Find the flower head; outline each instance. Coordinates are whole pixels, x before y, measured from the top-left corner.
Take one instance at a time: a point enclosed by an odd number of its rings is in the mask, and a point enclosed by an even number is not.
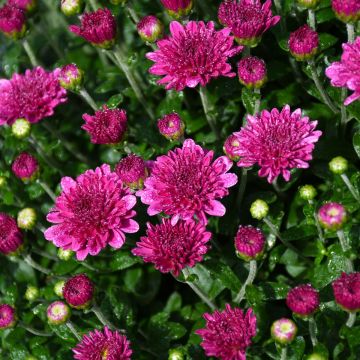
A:
[[[253,56],[249,56],[242,59],[238,63],[238,73],[239,81],[248,88],[253,89],[258,89],[262,87],[267,79],[267,71],[265,62],[261,59]]]
[[[232,166],[231,162],[227,157],[223,156],[213,161],[214,154],[213,151],[207,151],[198,145],[191,139],[186,139],[182,148],[176,148],[175,150],[169,151],[167,155],[159,156],[156,160],[150,175],[145,181],[145,189],[137,192],[144,204],[150,205],[148,209],[148,214],[152,216],[162,212],[172,217],[172,224],[176,223],[179,218],[186,220],[191,219],[195,216],[201,223],[206,223],[206,214],[216,216],[223,216],[225,213],[225,207],[216,199],[220,199],[229,194],[227,189],[237,183],[237,176],[231,173],[227,173]]]
[[[296,60],[301,61],[309,60],[315,56],[318,50],[319,44],[319,37],[317,32],[312,29],[306,24],[301,27],[295,31],[291,33],[288,43],[290,53],[294,56]]]
[[[63,294],[65,283],[65,281],[63,280],[58,280],[54,285],[53,289],[55,294],[59,297],[63,298]]]
[[[53,325],[59,325],[63,324],[67,322],[71,315],[70,307],[63,302],[61,301],[55,301],[48,306],[47,311],[47,318],[49,323]]]
[[[326,75],[331,81],[332,86],[337,87],[344,87],[355,92],[345,100],[344,104],[348,105],[360,98],[360,37],[357,37],[354,43],[346,43],[342,45],[343,49],[343,53],[339,62],[335,62],[330,65],[326,70]]]
[[[332,173],[340,175],[346,172],[348,168],[348,162],[344,157],[338,156],[336,157],[334,157],[329,163],[329,168]]]
[[[267,216],[269,211],[269,207],[267,203],[263,200],[261,199],[257,199],[251,204],[250,211],[252,217],[258,220],[261,220]]]
[[[310,284],[304,284],[291,289],[287,295],[286,299],[286,303],[290,310],[296,314],[305,317],[311,315],[318,310],[320,301],[319,298],[319,294],[317,290],[313,288]]]
[[[69,26],[69,30],[75,34],[82,37],[93,45],[101,48],[108,49],[112,47],[115,42],[117,31],[117,27],[116,20],[110,10],[106,8],[102,9],[101,8],[93,12],[84,13],[81,17],[81,26],[71,25]]]
[[[304,200],[309,201],[313,200],[316,196],[317,195],[317,191],[315,187],[311,185],[304,185],[299,188],[299,192],[300,198]]]
[[[82,309],[88,307],[92,300],[94,295],[94,286],[92,282],[86,274],[79,274],[72,277],[65,282],[63,289],[63,296],[67,303],[71,306],[78,309]]]
[[[64,89],[76,91],[77,90],[82,86],[84,75],[83,71],[75,64],[67,64],[61,68],[58,79],[60,84]]]
[[[97,144],[117,144],[122,140],[127,129],[127,118],[125,110],[115,109],[110,109],[104,104],[103,109],[95,111],[95,115],[84,114],[83,117],[85,124],[81,127],[89,133],[92,143]]]
[[[7,255],[14,253],[22,246],[23,242],[23,236],[17,225],[15,219],[8,215],[0,212],[0,253]]]
[[[17,216],[17,222],[18,226],[20,229],[29,230],[33,229],[35,225],[37,220],[37,216],[36,211],[32,208],[25,208],[20,211],[19,212]]]
[[[22,118],[18,119],[13,123],[11,127],[12,133],[15,137],[19,139],[23,139],[29,136],[31,131],[31,124],[25,119]]]
[[[265,247],[266,243],[264,234],[261,230],[250,225],[246,226],[239,226],[237,233],[235,237],[235,246],[237,255],[241,258],[247,261],[259,258],[263,254]]]
[[[238,155],[240,156],[239,167],[248,167],[253,166],[256,162],[260,167],[259,176],[266,177],[270,184],[281,174],[287,182],[290,178],[290,169],[297,168],[309,168],[308,161],[312,159],[312,152],[315,144],[321,135],[321,131],[315,131],[317,121],[310,121],[308,117],[303,117],[301,109],[291,112],[290,108],[287,104],[281,111],[273,108],[270,112],[265,110],[254,116],[248,115],[247,119],[247,123],[239,132],[234,134],[238,137],[240,144]]]
[[[15,326],[17,319],[15,309],[11,306],[7,304],[1,304],[0,307],[0,329],[7,329]]]
[[[143,188],[144,180],[148,177],[148,172],[145,161],[141,157],[134,154],[130,154],[119,161],[119,162],[116,166],[115,171],[123,183],[132,189],[139,189]]]
[[[224,144],[223,149],[224,152],[230,160],[235,161],[239,161],[240,158],[237,153],[239,149],[240,143],[236,135],[232,134],[226,140]]]
[[[139,35],[144,41],[151,42],[151,43],[156,41],[157,40],[162,36],[163,32],[163,26],[162,22],[155,16],[153,15],[149,15],[144,17],[138,22],[137,26],[137,30],[139,34]]]
[[[23,10],[5,3],[5,5],[0,8],[0,31],[5,35],[15,40],[22,38],[26,32],[26,18]],[[1,90],[0,93],[1,95]]]
[[[8,0],[7,3],[9,5],[20,9],[27,12],[28,13],[32,12],[36,7],[37,5],[37,0]]]
[[[27,288],[24,296],[27,301],[32,302],[39,298],[40,293],[39,288],[35,287],[36,286],[29,285]]]
[[[251,340],[256,334],[256,318],[251,308],[247,310],[246,315],[240,308],[231,308],[228,303],[224,311],[215,310],[213,314],[207,313],[203,315],[206,321],[206,328],[198,330],[195,332],[203,338],[201,345],[204,349],[207,356],[214,356],[224,360],[244,360],[246,357],[246,350],[251,344]]]
[[[158,51],[147,53],[147,58],[156,63],[150,68],[149,72],[154,75],[165,76],[157,82],[160,84],[166,84],[166,89],[173,89],[180,91],[187,87],[194,88],[199,84],[204,87],[212,78],[216,78],[220,76],[233,77],[236,75],[232,70],[230,64],[227,63],[228,59],[240,51],[242,47],[233,47],[233,37],[229,35],[230,30],[224,29],[216,32],[213,21],[208,23],[191,21],[184,26],[174,20],[170,25],[171,37],[157,41]]]
[[[190,12],[193,6],[193,0],[160,0],[162,4],[165,8],[170,16],[171,16],[176,19],[178,19],[188,15]]]
[[[181,138],[183,136],[184,132],[185,126],[182,120],[178,114],[174,112],[175,113],[168,114],[159,120],[158,121],[157,125],[160,132],[163,136],[169,140],[177,140]]]
[[[155,264],[155,268],[164,273],[171,272],[177,277],[182,269],[188,266],[192,267],[203,259],[203,255],[207,252],[208,248],[207,244],[211,237],[211,233],[206,231],[204,226],[192,220],[185,221],[181,220],[172,226],[170,219],[163,219],[161,224],[157,225],[147,224],[147,235],[141,238],[141,241],[137,243],[137,247],[131,251],[135,256],[141,256],[145,262],[150,262]]]
[[[334,295],[336,303],[346,310],[352,312],[360,310],[360,272],[354,272],[349,274],[342,273],[340,277],[333,282],[332,285]]]
[[[358,0],[332,0],[331,2],[333,11],[334,11],[336,16],[342,21],[346,23],[355,23],[360,20],[360,4]]]
[[[63,14],[67,16],[73,16],[79,14],[83,11],[84,7],[85,4],[83,0],[61,0],[61,7],[60,7]]]
[[[74,180],[68,176],[61,179],[62,194],[56,198],[55,206],[47,216],[47,220],[55,224],[45,231],[45,239],[52,241],[57,247],[75,251],[78,260],[83,260],[89,255],[96,255],[107,245],[117,249],[122,247],[125,241],[125,233],[133,233],[138,231],[138,223],[131,219],[137,214],[133,209],[136,202],[136,197],[130,194],[130,190],[124,187],[122,182],[117,174],[111,171],[109,165],[105,164],[95,170],[88,170]]]
[[[4,79],[0,79],[0,125],[5,124],[12,125],[18,118],[24,118],[31,123],[36,123],[46,117],[53,115],[56,107],[67,100],[66,95],[66,90],[61,87],[58,80],[59,68],[49,73],[39,66],[31,70],[26,70],[25,74],[14,74],[10,80]]]
[[[117,331],[111,331],[106,327],[101,331],[95,330],[86,335],[84,335],[80,343],[73,349],[74,359],[81,360],[91,360],[89,359],[98,360],[102,359],[105,360],[131,360],[132,351],[130,347],[130,343],[124,335],[122,335]]]
[[[12,164],[12,171],[16,177],[24,181],[30,181],[37,177],[37,176],[39,172],[39,166],[38,162],[36,158],[30,154],[26,152],[22,152],[22,153],[18,155],[15,159]]]
[[[235,38],[240,44],[250,46],[256,46],[260,41],[263,34],[270,28],[277,24],[280,20],[280,16],[273,16],[271,9],[271,0],[267,0],[263,5],[261,0],[224,0],[220,5],[218,12],[218,16],[220,23],[229,28],[230,28]]]
[[[295,323],[290,319],[284,318],[280,318],[282,319],[277,320],[272,324],[271,329],[271,334],[275,341],[280,344],[285,345],[290,343],[295,339],[297,332],[297,327]]]
[[[332,202],[323,205],[319,210],[317,215],[320,223],[325,229],[331,230],[335,231],[341,229],[344,224],[347,220],[347,214],[346,210],[344,206],[338,203]]]

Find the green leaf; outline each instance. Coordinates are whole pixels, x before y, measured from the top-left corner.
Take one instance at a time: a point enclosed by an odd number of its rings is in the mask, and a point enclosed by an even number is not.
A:
[[[253,92],[255,91],[245,88],[247,87],[243,87],[241,96],[242,102],[248,114],[253,114],[254,112],[256,101],[260,99],[261,98],[260,94],[257,94]]]
[[[353,145],[356,152],[359,158],[360,158],[360,131],[356,131],[358,132],[354,133],[353,138]]]
[[[116,108],[122,103],[124,98],[122,94],[118,94],[111,96],[107,103],[106,103],[108,107],[112,109]]]
[[[326,33],[323,33],[319,34],[319,47],[320,51],[323,51],[333,46],[338,42],[338,38],[330,34]]]
[[[182,300],[181,295],[177,292],[173,292],[175,293],[172,293],[167,302],[164,309],[164,312],[169,312],[169,313],[180,310],[182,305]]]
[[[317,236],[317,230],[315,226],[309,225],[302,225],[300,226],[295,226],[289,229],[288,229],[281,233],[281,237],[286,241],[295,241],[312,237]]]

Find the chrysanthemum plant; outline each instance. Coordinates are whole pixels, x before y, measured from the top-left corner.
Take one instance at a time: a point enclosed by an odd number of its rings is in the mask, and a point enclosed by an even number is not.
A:
[[[289,359],[293,360],[360,359],[360,263],[359,259],[360,207],[360,4],[358,0],[273,0],[163,0],[159,1],[93,0],[1,0],[0,13],[0,359],[19,360],[153,360],[213,359],[230,360]]]

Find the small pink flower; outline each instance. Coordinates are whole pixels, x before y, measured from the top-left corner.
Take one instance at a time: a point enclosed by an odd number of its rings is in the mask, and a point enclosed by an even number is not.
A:
[[[23,236],[20,230],[17,225],[16,220],[12,217],[4,213],[0,212],[0,253],[7,255],[14,253],[22,246],[23,242]]]
[[[115,109],[110,109],[104,104],[103,109],[95,111],[95,115],[84,114],[83,117],[85,124],[81,127],[89,133],[92,143],[97,144],[116,144],[122,141],[123,138],[127,129],[127,118],[125,110]]]
[[[230,160],[235,161],[239,161],[240,157],[239,157],[238,153],[240,146],[240,142],[236,135],[232,134],[226,140],[224,144],[223,149],[224,152]]]
[[[72,277],[64,283],[63,292],[63,296],[67,303],[71,306],[78,309],[82,309],[88,307],[92,300],[94,295],[94,286],[92,282],[86,274],[79,274]]]
[[[332,286],[336,303],[346,310],[351,312],[360,310],[360,272],[354,272],[349,274],[344,273],[337,279],[332,283]]]
[[[130,347],[130,343],[124,335],[122,335],[117,331],[111,331],[105,326],[103,331],[95,330],[86,335],[84,335],[80,343],[73,349],[74,359],[79,360],[91,360],[89,359],[98,360],[102,359],[111,360],[131,360],[132,351]]]
[[[18,155],[15,159],[12,164],[12,171],[16,177],[24,181],[28,181],[34,179],[37,175],[39,171],[39,166],[38,162],[36,158],[30,154],[26,152],[22,152],[22,153]]]
[[[137,214],[133,209],[136,203],[136,198],[124,185],[117,174],[111,171],[109,165],[105,164],[93,170],[89,170],[75,179],[68,177],[63,177],[61,181],[62,193],[56,198],[55,206],[46,217],[48,221],[55,224],[45,231],[45,239],[53,241],[54,245],[63,249],[75,251],[78,260],[84,260],[89,254],[93,256],[97,254],[108,245],[116,249],[121,248],[125,241],[125,233],[134,233],[138,231],[139,227],[138,223],[132,219]]]
[[[193,6],[193,0],[160,0],[162,4],[165,8],[169,14],[171,16],[175,18],[180,18],[188,15],[190,12]]]
[[[37,4],[37,0],[8,0],[7,3],[9,5],[20,9],[27,12],[31,12],[36,8]]]
[[[142,189],[144,181],[148,175],[148,172],[145,161],[141,157],[134,154],[131,154],[126,157],[120,160],[115,169],[116,174],[118,175],[122,182],[132,189]]]
[[[304,316],[305,317],[311,315],[318,310],[320,301],[318,291],[309,284],[305,284],[296,287],[289,291],[286,298],[286,303],[290,310],[296,314],[300,316]]]
[[[247,310],[246,314],[239,308],[232,308],[227,303],[224,311],[215,310],[213,314],[207,313],[203,315],[206,321],[206,327],[195,332],[202,337],[202,341],[201,345],[204,349],[207,356],[213,356],[223,360],[246,360],[246,349],[252,344],[251,340],[256,334],[256,318],[251,308]]]
[[[208,248],[207,244],[211,237],[211,233],[206,231],[203,225],[196,223],[192,220],[184,221],[180,220],[173,226],[170,219],[163,219],[161,224],[157,225],[147,224],[147,236],[141,237],[141,241],[136,244],[138,246],[131,252],[137,256],[141,256],[145,262],[149,262],[154,263],[156,269],[164,273],[172,272],[174,276],[178,276],[182,269],[194,266],[203,259],[203,255],[207,252]]]
[[[93,12],[84,13],[81,17],[81,26],[71,25],[69,26],[69,30],[75,34],[84,38],[84,39],[92,44],[101,48],[108,49],[114,45],[116,37],[117,31],[117,27],[116,20],[110,10],[106,8],[102,9],[101,8]]]
[[[236,251],[238,256],[248,261],[254,259],[256,259],[262,255],[264,251],[266,243],[264,234],[261,230],[250,225],[246,226],[239,226],[238,231],[235,237],[235,245]]]
[[[220,76],[233,77],[237,74],[232,72],[231,65],[227,63],[228,59],[238,53],[243,47],[233,47],[233,37],[229,35],[230,30],[224,29],[216,32],[213,21],[208,23],[191,21],[184,26],[174,20],[170,25],[171,36],[165,39],[159,40],[157,43],[159,49],[146,55],[148,59],[156,63],[150,68],[149,72],[154,75],[165,76],[157,82],[160,84],[166,84],[166,89],[173,89],[180,91],[187,87],[194,88],[199,84],[203,86],[210,82],[212,78],[216,78]]]
[[[238,154],[240,156],[239,167],[250,167],[257,163],[260,167],[259,174],[260,177],[267,177],[268,182],[271,183],[281,174],[287,182],[291,177],[290,169],[297,168],[309,168],[308,161],[312,159],[312,152],[315,144],[323,132],[315,130],[318,121],[310,121],[308,117],[303,117],[301,109],[291,112],[291,108],[287,105],[280,111],[274,108],[270,112],[265,110],[254,116],[248,115],[247,119],[247,123],[240,131],[234,134],[238,139],[240,143]]]
[[[25,74],[14,74],[10,80],[4,79],[0,79],[0,125],[6,124],[11,125],[19,118],[24,118],[31,123],[36,123],[45,118],[54,114],[54,109],[59,105],[67,100],[66,95],[66,90],[61,87],[58,80],[60,69],[56,69],[49,73],[39,66],[31,70],[26,70]]]
[[[271,327],[271,334],[275,341],[280,344],[282,345],[286,345],[290,343],[295,339],[297,332],[297,327],[295,323],[290,319],[285,318],[281,318],[281,319],[274,321]]]
[[[258,89],[263,86],[267,79],[267,71],[265,62],[261,59],[253,56],[249,56],[240,60],[238,63],[238,75],[240,83],[241,83],[247,87],[253,89]]]
[[[230,28],[235,38],[240,44],[250,46],[256,46],[259,42],[263,34],[270,28],[276,25],[280,20],[280,16],[273,16],[271,9],[271,0],[267,0],[263,5],[261,0],[225,0],[220,5],[218,12],[218,16],[220,23],[229,28]]]
[[[55,301],[48,306],[47,311],[47,318],[49,323],[53,325],[60,325],[66,323],[69,318],[70,318],[71,314],[70,308],[64,302],[60,301]]]
[[[76,91],[77,90],[81,87],[83,80],[83,71],[75,64],[67,64],[61,68],[58,78],[60,84],[64,89]]]
[[[314,57],[318,51],[319,43],[319,38],[318,33],[305,24],[301,27],[295,31],[291,33],[288,43],[289,49],[291,54],[299,61],[303,61],[308,60]]]
[[[137,25],[137,30],[139,34],[140,37],[145,41],[150,42],[154,42],[160,38],[162,36],[163,32],[163,26],[162,22],[155,16],[153,15],[149,15],[142,18]]]
[[[181,138],[184,134],[185,125],[184,124],[182,120],[178,114],[174,112],[175,113],[168,114],[159,120],[157,124],[158,126],[159,131],[163,136],[169,140],[177,140]]]
[[[330,202],[323,205],[319,210],[317,215],[320,223],[325,229],[331,230],[335,231],[341,228],[347,220],[347,214],[346,210],[343,205],[334,202]]]
[[[345,100],[344,104],[348,105],[360,98],[360,37],[357,37],[354,43],[346,43],[342,45],[343,51],[340,62],[334,62],[326,69],[326,73],[327,77],[331,79],[332,86],[337,87],[346,87],[350,90],[355,92]]]
[[[205,150],[190,139],[186,139],[182,148],[176,148],[175,150],[169,151],[167,155],[159,156],[156,160],[150,175],[144,182],[145,188],[137,192],[144,204],[150,205],[148,209],[148,214],[152,216],[162,212],[172,217],[172,224],[175,224],[179,219],[188,220],[195,217],[203,224],[207,223],[206,214],[214,216],[224,216],[226,209],[218,200],[229,194],[228,188],[237,183],[237,175],[228,172],[232,166],[231,162],[226,156],[219,157],[213,162],[214,152]]]
[[[346,23],[355,23],[360,20],[360,2],[357,0],[332,0],[331,2],[333,11],[334,11],[336,16],[341,20]]]
[[[21,38],[25,35],[26,29],[26,18],[23,10],[5,3],[5,5],[0,8],[0,31],[7,36],[16,40]]]
[[[7,304],[1,304],[0,307],[0,330],[5,329],[11,328],[15,325],[17,321],[15,309],[11,306]]]

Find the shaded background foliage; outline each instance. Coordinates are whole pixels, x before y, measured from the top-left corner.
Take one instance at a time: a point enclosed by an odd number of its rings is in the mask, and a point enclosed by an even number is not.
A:
[[[344,326],[346,314],[334,304],[330,283],[342,273],[346,258],[335,238],[335,233],[326,233],[326,249],[319,240],[312,213],[324,201],[338,201],[345,205],[351,216],[345,230],[356,256],[359,249],[359,207],[339,177],[329,173],[328,162],[333,156],[342,155],[352,163],[348,174],[356,189],[360,192],[360,176],[356,168],[360,153],[360,103],[356,102],[347,108],[351,117],[345,135],[339,130],[340,115],[335,115],[322,103],[306,65],[292,62],[287,51],[288,34],[306,21],[306,12],[298,8],[293,0],[284,0],[281,12],[283,22],[267,32],[259,46],[251,53],[264,59],[268,67],[269,80],[262,92],[261,108],[269,109],[289,104],[294,109],[300,106],[310,118],[318,121],[323,134],[316,147],[310,169],[294,172],[289,183],[279,181],[280,193],[258,176],[255,168],[250,172],[244,200],[240,207],[237,201],[238,186],[231,189],[230,194],[223,202],[228,212],[223,218],[210,219],[209,229],[213,234],[212,247],[201,264],[192,269],[193,279],[221,308],[235,296],[247,276],[247,264],[235,257],[232,240],[239,224],[253,224],[261,227],[267,235],[268,249],[254,283],[246,289],[246,306],[252,306],[258,318],[258,333],[248,353],[248,359],[275,359],[279,357],[278,349],[270,338],[270,324],[279,317],[291,315],[284,301],[287,291],[298,283],[311,282],[320,292],[322,302],[321,310],[316,316],[319,332],[319,351],[334,359],[360,359],[360,325],[349,329]],[[137,234],[127,235],[127,242],[121,250],[106,250],[96,257],[90,257],[85,261],[92,269],[74,260],[62,261],[56,258],[56,248],[44,239],[42,232],[37,229],[26,233],[27,245],[35,252],[44,251],[55,259],[34,255],[37,261],[52,271],[54,275],[44,276],[25,265],[1,256],[0,301],[15,304],[23,321],[41,329],[53,330],[56,335],[50,338],[29,336],[20,327],[2,332],[0,359],[24,359],[30,354],[41,360],[72,358],[71,351],[76,341],[65,326],[49,328],[46,319],[46,306],[57,298],[52,288],[59,278],[82,272],[88,273],[96,285],[98,303],[110,319],[120,328],[126,328],[134,350],[134,359],[166,359],[170,348],[180,347],[189,360],[206,358],[193,331],[205,325],[201,315],[208,310],[186,284],[177,281],[170,275],[161,274],[132,255],[129,250],[145,231],[146,209],[139,201],[136,207],[141,228]],[[41,179],[59,194],[59,180],[63,174],[73,177],[104,162],[114,165],[125,155],[124,148],[93,145],[80,127],[83,123],[82,114],[94,112],[78,96],[69,93],[69,101],[57,108],[55,115],[32,127],[32,138],[37,141],[19,141],[12,136],[9,127],[0,128],[0,173],[9,180],[0,190],[1,196],[0,210],[15,216],[21,207],[32,207],[38,210],[40,225],[47,227],[45,216],[53,203],[38,183],[24,185],[10,174],[10,164],[19,152],[27,150],[37,155],[41,164]],[[41,0],[36,14],[30,19],[31,29],[27,38],[44,67],[50,69],[73,62],[85,71],[85,86],[99,105],[118,106],[127,110],[129,128],[126,144],[131,151],[148,159],[153,159],[179,144],[166,142],[158,132],[155,121],[151,121],[138,102],[125,77],[102,53],[67,30],[68,24],[79,22],[76,17],[68,19],[60,13],[57,1]],[[165,91],[147,71],[151,64],[144,56],[150,50],[140,39],[125,7],[112,5],[103,0],[100,5],[109,7],[117,17],[119,29],[119,42],[127,54],[129,66],[141,75],[149,107],[155,111],[157,118],[172,111],[178,112],[186,123],[186,136],[221,155],[223,142],[230,133],[239,129],[246,113],[252,113],[256,98],[235,79],[222,78],[211,82],[208,88],[223,141],[217,142],[206,121],[197,90],[188,89],[182,92]],[[338,105],[341,101],[340,90],[329,86],[323,75],[325,66],[339,57],[342,43],[346,41],[345,26],[335,19],[328,0],[323,0],[316,13],[322,50],[317,59],[317,66],[329,93]],[[12,42],[0,35],[0,76],[6,78],[31,66],[20,42]],[[262,198],[270,204],[270,216],[280,229],[282,236],[301,250],[305,260],[278,242],[266,226],[251,219],[248,206],[257,198]],[[301,359],[312,350],[306,323],[298,319],[299,333],[289,352],[289,359]],[[139,0],[129,2],[139,17],[155,13],[164,23],[167,32],[169,20],[158,1]],[[219,1],[206,2],[198,0],[190,18],[196,20],[216,20]],[[82,334],[101,326],[92,314],[74,311],[72,320]],[[313,206],[298,198],[297,188],[308,182],[317,187],[319,195]],[[41,288],[40,300],[30,303],[23,298],[28,284]],[[234,68],[241,55],[231,59]],[[47,163],[47,157],[55,159],[55,165]]]

